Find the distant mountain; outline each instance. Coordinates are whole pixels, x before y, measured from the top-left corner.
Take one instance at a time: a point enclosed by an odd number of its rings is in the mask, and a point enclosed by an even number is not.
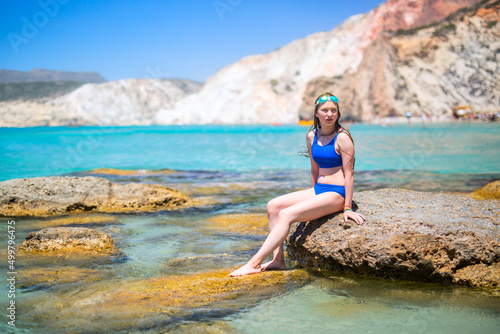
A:
[[[0,82],[3,83],[32,82],[61,81],[66,81],[90,83],[101,83],[106,81],[102,76],[95,72],[77,72],[57,71],[41,69],[34,69],[28,72],[8,70],[0,70]]]
[[[0,101],[18,101],[41,100],[45,100],[67,94],[85,84],[84,82],[64,81],[48,81],[44,82],[26,82],[4,83],[0,83]]]
[[[49,126],[72,125],[148,125],[156,123],[156,115],[159,109],[173,107],[176,102],[190,94],[197,93],[203,85],[194,81],[178,79],[126,79],[98,84],[89,83],[81,86],[64,95],[49,99],[28,100],[20,98],[15,101],[0,102],[0,127]],[[54,89],[53,84],[47,82],[37,88],[47,91]],[[23,83],[18,85],[27,85],[36,83]],[[25,92],[24,97],[31,95]]]

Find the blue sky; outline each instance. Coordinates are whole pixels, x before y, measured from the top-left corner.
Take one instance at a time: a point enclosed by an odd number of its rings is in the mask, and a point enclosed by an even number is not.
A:
[[[69,0],[13,1],[1,0],[0,5],[0,69],[28,71],[35,68],[69,71],[96,71],[108,80],[151,77],[162,78],[185,78],[202,82],[222,68],[248,55],[267,53],[314,32],[330,30],[352,15],[366,12],[378,6],[383,0],[337,1],[315,0],[290,1],[280,0],[199,0],[192,1],[154,0],[132,1],[126,0],[92,1]]]

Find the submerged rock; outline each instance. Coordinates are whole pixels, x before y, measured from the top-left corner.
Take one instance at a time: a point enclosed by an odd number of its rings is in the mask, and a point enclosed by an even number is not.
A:
[[[94,284],[91,289],[85,290],[61,301],[54,306],[53,296],[42,297],[33,301],[33,305],[25,305],[25,317],[37,316],[44,326],[50,326],[54,332],[65,331],[81,331],[82,327],[88,332],[114,332],[118,331],[135,332],[147,331],[154,327],[158,332],[177,331],[179,324],[185,324],[194,318],[205,318],[223,317],[255,304],[264,299],[284,293],[307,282],[310,278],[306,271],[298,270],[266,272],[261,274],[237,278],[227,276],[230,271],[226,270],[177,276],[161,276],[117,282],[112,285],[106,282]]]
[[[347,271],[389,278],[406,279],[463,284],[473,286],[499,286],[500,266],[499,205],[495,202],[479,202],[466,196],[420,192],[396,189],[383,189],[356,193],[354,199],[361,213],[368,218],[363,226],[358,226],[352,221],[345,223],[341,214],[337,214],[309,222],[297,223],[293,225],[287,240],[287,251],[290,257],[305,266],[334,270]]]
[[[267,214],[247,213],[241,214],[227,214],[215,216],[207,221],[212,225],[208,228],[223,231],[231,234],[254,235],[265,236],[269,233],[268,227]]]
[[[23,268],[19,270],[20,278],[17,285],[21,288],[43,289],[62,284],[89,282],[97,281],[103,278],[105,274],[99,270],[70,266],[62,267],[48,268],[42,268],[38,267],[32,268]]]
[[[59,227],[55,228],[48,228],[29,233],[25,240],[20,246],[20,250],[31,251],[52,251],[64,249],[84,249],[82,250],[110,249],[114,248],[113,240],[109,234],[97,231],[89,228],[71,227]]]
[[[477,200],[484,200],[489,199],[500,200],[500,180],[489,183],[483,187],[469,194],[469,196]]]
[[[76,213],[78,214],[71,215],[71,214],[51,219],[41,219],[35,218],[37,222],[32,222],[30,225],[31,228],[36,228],[61,227],[65,226],[72,227],[86,225],[103,225],[115,223],[117,222],[117,216],[113,214],[86,213]]]
[[[39,216],[56,215],[77,212],[93,211],[104,212],[125,212],[152,211],[177,208],[185,205],[188,201],[187,197],[175,190],[159,185],[142,184],[138,183],[122,184],[115,184],[104,178],[89,176],[85,177],[43,177],[16,179],[0,182],[0,214],[8,216],[24,216],[28,215]]]

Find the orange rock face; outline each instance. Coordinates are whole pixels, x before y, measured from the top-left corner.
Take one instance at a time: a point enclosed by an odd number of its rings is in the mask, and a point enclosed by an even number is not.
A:
[[[467,2],[437,1],[422,1],[406,2],[408,6],[417,6],[407,11],[401,1],[390,1],[385,3],[386,7],[380,6],[370,17],[372,21],[365,25],[367,42],[361,62],[355,70],[340,76],[315,78],[308,83],[303,96],[303,103],[298,114],[302,118],[311,117],[310,107],[319,94],[328,91],[339,97],[343,114],[365,122],[375,121],[379,118],[404,115],[409,112],[414,116],[450,116],[454,105],[471,105],[475,111],[498,110],[497,102],[500,95],[497,79],[499,72],[495,55],[500,34],[499,27],[500,5],[493,1],[482,3],[480,7],[463,8],[456,12],[452,12]]]

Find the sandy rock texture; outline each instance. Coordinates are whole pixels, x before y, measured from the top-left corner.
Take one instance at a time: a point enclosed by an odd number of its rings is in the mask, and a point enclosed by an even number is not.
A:
[[[344,223],[341,213],[313,221],[293,224],[287,242],[287,251],[290,258],[305,266],[324,269],[346,271],[394,279],[406,279],[460,284],[476,286],[498,287],[500,279],[500,230],[499,204],[494,201],[479,202],[467,196],[420,192],[397,189],[384,189],[358,193],[353,197],[359,211],[368,218],[363,226],[358,226],[353,222]]]
[[[112,183],[104,178],[88,176],[86,177],[41,177],[16,179],[0,182],[0,215],[11,216],[40,216],[57,215],[69,213],[90,211],[107,212],[131,212],[164,210],[177,208],[188,204],[188,198],[175,190],[159,185],[139,184],[141,183],[120,184]]]
[[[113,241],[109,234],[97,231],[89,228],[73,227],[58,227],[56,228],[48,228],[29,233],[25,240],[20,246],[20,250],[31,251],[52,251],[64,249],[80,249],[89,250],[114,248]]]

